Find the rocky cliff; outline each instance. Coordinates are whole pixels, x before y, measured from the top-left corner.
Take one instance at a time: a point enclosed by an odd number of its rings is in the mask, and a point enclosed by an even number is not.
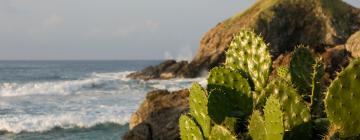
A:
[[[166,62],[157,66],[152,66],[147,68],[142,71],[128,75],[132,78],[143,79],[156,79],[180,77],[195,77],[200,75],[202,71],[208,70],[224,62],[224,54],[234,34],[242,28],[250,28],[265,38],[266,42],[270,44],[272,55],[274,59],[283,54],[292,50],[296,45],[301,44],[308,45],[318,53],[324,52],[327,48],[331,48],[345,43],[349,36],[355,32],[360,28],[360,10],[351,6],[340,0],[259,0],[257,3],[247,10],[228,19],[220,23],[206,34],[201,41],[199,50],[193,60],[189,63],[184,62],[174,63],[165,67]],[[177,69],[171,68],[169,67],[176,67]]]
[[[274,62],[273,67],[281,65],[288,65],[292,54],[288,53],[293,50],[296,45],[300,44],[309,45],[314,52],[322,56],[326,69],[326,76],[328,80],[334,78],[336,72],[347,65],[349,60],[355,57],[360,57],[360,10],[349,5],[339,0],[259,0],[256,4],[244,12],[236,15],[220,23],[206,34],[201,41],[201,44],[196,56],[190,63],[185,62],[167,61],[157,66],[152,66],[147,68],[142,71],[129,75],[129,77],[141,79],[152,79],[182,77],[196,77],[204,70],[208,70],[223,63],[225,58],[224,54],[234,34],[242,28],[251,28],[256,32],[262,35],[269,44]],[[182,91],[174,92],[159,91],[150,93],[147,98],[138,110],[133,116],[130,124],[133,129],[123,138],[128,140],[137,139],[179,139],[177,118],[183,113],[187,111],[188,103],[188,93],[186,89]]]

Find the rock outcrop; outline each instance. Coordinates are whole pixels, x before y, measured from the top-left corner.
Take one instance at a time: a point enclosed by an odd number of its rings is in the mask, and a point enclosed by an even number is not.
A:
[[[360,58],[360,31],[357,32],[352,35],[351,36],[348,40],[346,44],[346,49],[352,56],[352,57],[356,58]]]
[[[179,139],[179,135],[178,120],[181,114],[188,111],[188,100],[189,90],[182,90],[173,92],[169,92],[165,90],[156,90],[158,91],[153,91],[148,94],[145,100],[141,105],[137,111],[133,114],[129,123],[131,131],[125,134],[123,138],[125,140],[170,140]]]
[[[189,63],[184,61],[178,62],[171,60],[166,61],[156,66],[152,66],[141,71],[129,75],[130,78],[141,79],[165,79],[179,77],[194,77],[199,76],[202,72],[210,69],[223,63],[225,59],[225,52],[232,39],[233,34],[244,28],[251,28],[257,33],[262,35],[266,42],[270,44],[273,61],[273,69],[281,65],[288,65],[291,57],[291,52],[298,44],[302,44],[310,46],[311,50],[319,55],[321,55],[325,64],[327,75],[326,75],[328,82],[334,77],[336,72],[347,65],[351,57],[359,57],[360,17],[360,10],[351,6],[340,0],[259,0],[256,4],[244,12],[234,16],[220,23],[206,34],[201,41],[200,47],[194,59]],[[188,90],[176,91],[178,92],[156,91],[149,93],[146,99],[139,109],[132,117],[130,123],[131,131],[124,136],[124,140],[161,139],[179,139],[178,126],[178,119],[180,114],[188,111]]]
[[[225,58],[224,53],[232,39],[234,33],[238,32],[241,28],[252,28],[256,32],[264,37],[266,42],[270,44],[272,55],[274,60],[282,54],[293,50],[296,45],[301,44],[308,45],[318,53],[323,53],[325,49],[337,46],[345,43],[349,37],[360,28],[360,10],[351,6],[340,0],[259,0],[256,4],[244,12],[234,16],[220,23],[206,34],[201,41],[200,47],[194,59],[188,64],[182,62],[173,65],[182,65],[182,67],[176,70],[162,69],[163,64],[149,68],[135,74],[130,75],[131,78],[146,79],[155,79],[173,77],[197,77],[203,70],[208,70],[223,63]],[[161,76],[164,72],[166,76]]]

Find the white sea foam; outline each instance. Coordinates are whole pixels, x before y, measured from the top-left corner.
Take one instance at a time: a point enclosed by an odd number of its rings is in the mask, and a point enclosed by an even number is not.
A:
[[[146,81],[132,80],[125,77],[131,72],[119,72],[117,73],[94,73],[82,79],[77,80],[57,81],[39,82],[17,83],[4,83],[0,85],[0,130],[17,133],[24,131],[32,132],[45,131],[49,130],[55,127],[71,128],[72,127],[84,127],[88,128],[100,123],[109,123],[126,124],[129,120],[132,113],[136,110],[148,91],[156,89],[166,89],[171,91],[189,87],[192,82],[199,81],[202,85],[206,85],[206,78],[184,79],[160,80],[152,80]]]
[[[127,123],[130,117],[130,112],[123,112],[121,107],[105,107],[103,111],[95,113],[92,111],[70,112],[66,112],[59,114],[37,115],[31,115],[27,114],[21,115],[11,115],[4,118],[0,118],[0,130],[14,133],[18,133],[23,131],[30,132],[41,132],[49,130],[55,127],[69,128],[78,127],[87,128],[97,125],[95,124],[108,123],[115,123],[123,125]]]

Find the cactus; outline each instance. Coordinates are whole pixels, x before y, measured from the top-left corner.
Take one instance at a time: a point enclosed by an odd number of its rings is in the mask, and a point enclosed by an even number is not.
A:
[[[323,112],[323,97],[322,88],[323,84],[322,83],[322,79],[324,75],[324,67],[320,60],[316,60],[316,62],[314,66],[313,65],[312,82],[312,88],[311,93],[312,91],[311,98],[311,114],[316,118],[322,117],[324,113]]]
[[[265,124],[266,131],[267,133],[266,138],[267,136],[267,140],[282,140],[283,138],[284,133],[283,118],[283,114],[281,110],[280,102],[279,101],[276,97],[276,95],[271,95],[268,99],[264,108]]]
[[[231,117],[226,117],[222,124],[222,126],[226,127],[227,129],[233,133],[237,133],[236,132],[237,118]]]
[[[312,53],[311,54],[310,50],[302,45],[301,45],[295,49],[292,55],[291,61],[290,64],[290,71],[292,82],[295,86],[300,92],[301,94],[305,94],[305,95],[311,92],[311,83],[313,69],[313,65],[316,63]]]
[[[200,84],[196,83],[194,83],[190,89],[189,101],[190,111],[191,115],[193,116],[200,126],[203,133],[206,138],[209,137],[211,126],[211,120],[209,116],[208,115],[208,110],[207,106],[208,102],[206,93],[202,88]]]
[[[211,70],[209,75],[208,78],[208,90],[210,91],[215,88],[225,88],[235,90],[236,92],[240,92],[246,95],[247,96],[251,97],[251,89],[247,81],[241,74],[237,72],[226,68],[220,67],[216,67]]]
[[[275,95],[271,95],[267,100],[264,110],[265,122],[263,119],[260,112],[255,110],[251,118],[249,126],[249,132],[253,140],[282,140],[283,138],[284,133],[283,118],[283,114],[281,110],[280,102],[279,101],[276,97]]]
[[[252,31],[248,30],[243,30],[236,34],[233,38],[233,40],[230,45],[226,53],[226,57],[225,66],[233,70],[242,70],[246,73],[251,77],[254,84],[256,90],[262,90],[266,85],[269,75],[272,63],[271,56],[269,52],[268,48],[263,39]]]
[[[228,130],[224,127],[220,125],[215,125],[212,129],[211,134],[209,138],[209,140],[236,140],[236,136],[235,136]]]
[[[325,110],[330,121],[334,125],[340,127],[340,137],[344,138],[356,136],[360,134],[360,108],[359,104],[360,100],[360,89],[359,91],[360,83],[360,58],[350,63],[348,67],[343,70],[331,84],[328,90],[325,100]]]
[[[266,140],[266,131],[265,124],[264,120],[259,111],[254,111],[251,117],[249,124],[249,133],[251,136],[253,140]]]
[[[239,117],[239,118],[248,116],[251,113],[252,109],[252,99],[244,94],[240,92],[238,92],[228,89],[223,89],[217,88],[210,91],[210,95],[208,99],[208,109],[209,115],[215,123],[220,124],[224,121],[226,117]]]
[[[281,66],[279,67],[278,67],[276,71],[277,73],[277,75],[278,77],[287,81],[291,81],[291,77],[289,72],[289,68],[288,68],[285,66]]]
[[[197,125],[195,121],[193,119],[186,115],[181,115],[180,120],[179,118],[180,131],[181,139],[184,140],[204,140],[204,138],[200,129]]]
[[[281,106],[283,110],[284,124],[285,131],[286,130],[290,132],[285,136],[290,139],[296,139],[296,137],[301,138],[307,139],[307,138],[311,137],[311,128],[308,124],[311,118],[310,112],[307,106],[303,100],[300,95],[298,95],[295,89],[290,86],[292,85],[288,85],[286,81],[280,80],[274,80],[269,84],[263,92],[260,99],[259,100],[258,106],[262,106],[263,102],[264,103],[265,98],[273,94],[281,101]],[[293,129],[296,128],[296,130]]]

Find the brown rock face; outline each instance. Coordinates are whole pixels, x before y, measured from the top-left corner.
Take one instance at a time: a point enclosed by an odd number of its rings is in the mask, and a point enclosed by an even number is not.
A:
[[[352,35],[351,36],[348,40],[346,44],[346,49],[352,56],[352,57],[356,58],[360,58],[360,31],[357,32]]]
[[[345,43],[348,37],[360,28],[360,10],[351,6],[340,0],[259,0],[257,3],[243,13],[236,15],[220,23],[206,34],[201,41],[201,44],[196,56],[189,64],[184,64],[180,71],[172,72],[174,77],[196,77],[204,70],[208,70],[223,63],[225,59],[224,54],[228,47],[232,39],[233,35],[243,28],[252,28],[256,32],[264,37],[266,42],[270,44],[271,50],[274,60],[280,55],[289,51],[292,51],[295,46],[301,44],[308,45],[317,52],[323,52],[325,48],[339,45]],[[161,78],[159,75],[154,78]]]
[[[148,94],[145,100],[141,105],[137,111],[132,116],[130,122],[130,126],[131,130],[122,138],[125,140],[152,140],[150,139],[159,140],[170,140],[179,139],[179,135],[178,120],[181,114],[188,111],[188,97],[189,93],[188,90],[182,90],[173,92],[169,92],[164,90],[160,90],[156,91],[153,91]]]

